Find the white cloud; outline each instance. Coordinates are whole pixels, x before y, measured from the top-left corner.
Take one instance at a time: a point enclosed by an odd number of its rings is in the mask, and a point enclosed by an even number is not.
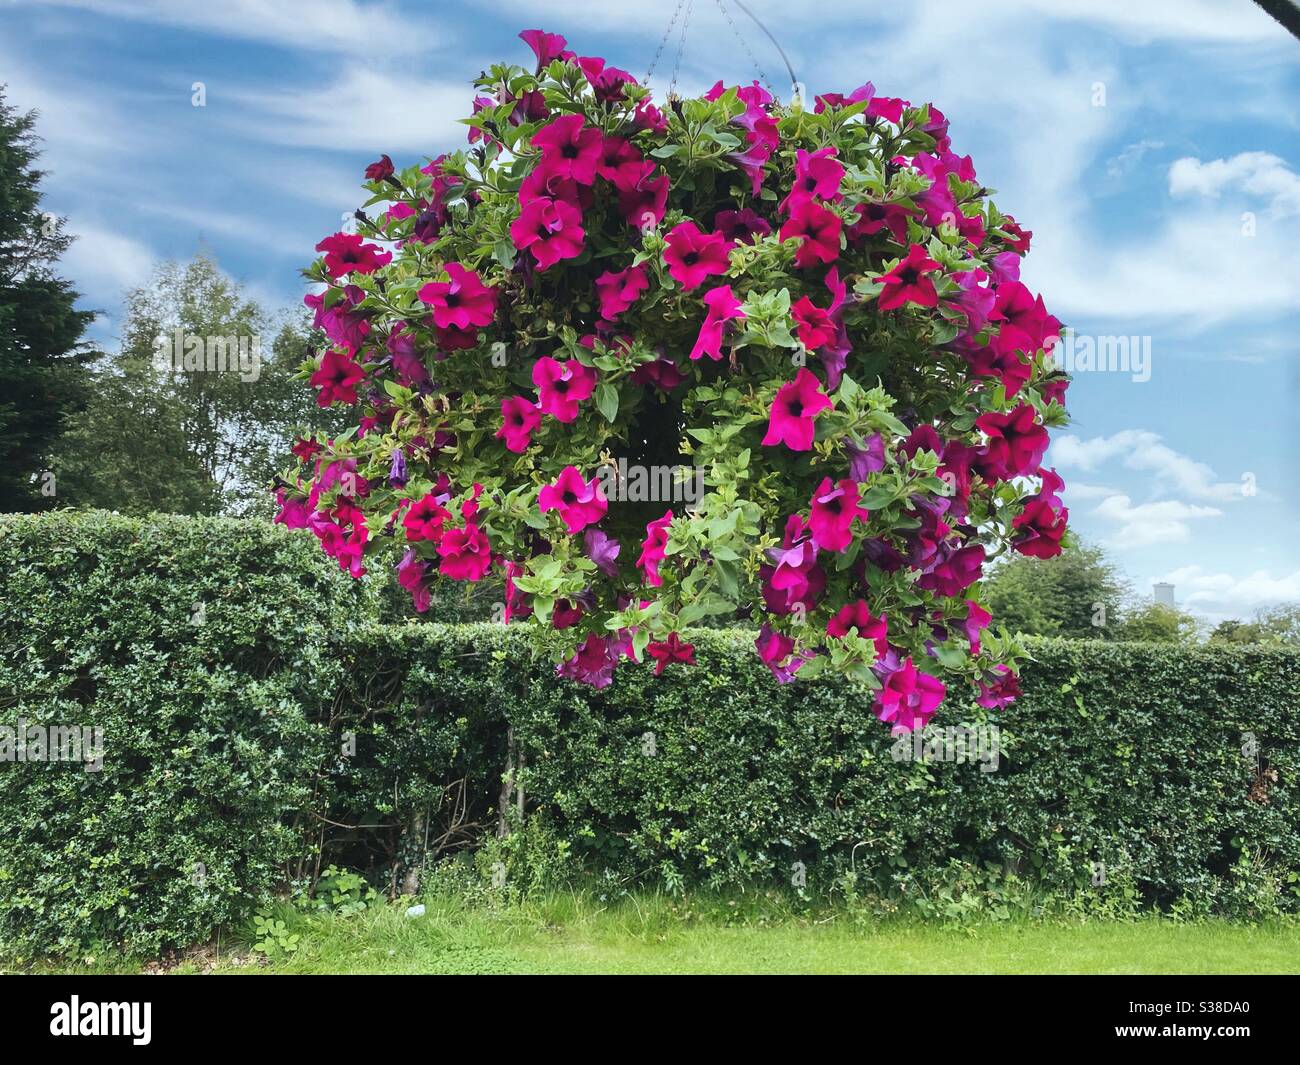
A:
[[[471,114],[472,88],[466,83],[452,83],[398,75],[355,64],[344,69],[328,87],[313,85],[306,89],[231,93],[233,99],[246,110],[240,125],[246,131],[274,143],[341,150],[437,155],[448,143],[463,144],[467,130],[458,120]]]
[[[1267,152],[1254,151],[1240,153],[1228,159],[1217,159],[1207,163],[1193,157],[1179,158],[1169,169],[1169,189],[1172,196],[1198,196],[1218,199],[1225,190],[1239,190],[1253,197],[1267,200],[1275,213],[1284,214],[1300,212],[1300,176],[1277,156]]]
[[[1120,152],[1107,161],[1107,175],[1114,179],[1118,179],[1133,171],[1149,152],[1156,151],[1165,146],[1163,141],[1144,139],[1128,145]]]
[[[377,51],[381,54],[424,52],[439,43],[431,31],[433,20],[419,12],[404,16],[388,3],[360,3],[355,0],[220,0],[216,2],[179,3],[174,0],[43,0],[50,6],[66,7],[119,18],[165,24],[235,38],[262,41],[296,50],[352,52]]]
[[[93,224],[75,221],[69,224],[69,231],[77,238],[62,258],[61,271],[72,277],[83,295],[82,304],[107,309],[117,305],[123,292],[145,282],[151,275],[157,257],[147,246],[131,238]]]
[[[1141,430],[1124,430],[1109,436],[1101,436],[1085,439],[1070,435],[1057,437],[1051,445],[1050,462],[1065,470],[1074,469],[1090,472],[1117,461],[1127,469],[1154,474],[1155,491],[1163,495],[1176,493],[1198,500],[1225,502],[1243,499],[1242,482],[1219,481],[1211,467],[1169,447],[1157,433]]]
[[[1155,579],[1174,584],[1176,598],[1180,607],[1215,620],[1231,617],[1246,620],[1260,609],[1287,602],[1300,602],[1300,570],[1287,574],[1274,575],[1270,570],[1258,570],[1243,576],[1210,572],[1199,565],[1194,564],[1177,568]]]
[[[1218,508],[1193,505],[1174,500],[1166,500],[1135,505],[1129,496],[1121,494],[1106,498],[1091,513],[1114,524],[1116,528],[1107,541],[1112,546],[1119,548],[1138,548],[1157,544],[1186,542],[1190,537],[1190,520],[1223,516]]]

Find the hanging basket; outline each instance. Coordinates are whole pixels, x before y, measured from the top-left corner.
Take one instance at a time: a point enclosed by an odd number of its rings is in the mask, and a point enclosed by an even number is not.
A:
[[[300,464],[280,484],[280,522],[312,531],[349,574],[391,565],[419,611],[437,582],[493,581],[503,589],[499,620],[531,627],[555,657],[560,677],[606,686],[618,667],[692,669],[695,656],[684,630],[709,621],[752,626],[758,655],[779,682],[839,672],[871,687],[874,711],[897,732],[925,725],[945,695],[994,709],[1014,698],[1021,647],[991,624],[977,592],[986,565],[1008,550],[1046,558],[1059,552],[1067,516],[1055,472],[1041,469],[1049,427],[1064,424],[1066,379],[1048,353],[1059,325],[1017,278],[1031,236],[991,203],[969,158],[955,155],[939,109],[876,94],[872,85],[783,107],[757,82],[659,106],[630,75],[598,58],[576,56],[561,36],[526,30],[535,65],[498,65],[478,80],[466,150],[398,171],[386,156],[366,170],[370,195],[357,230],[326,237],[309,272],[320,350],[307,373],[319,403],[353,411],[351,431],[295,445]]]

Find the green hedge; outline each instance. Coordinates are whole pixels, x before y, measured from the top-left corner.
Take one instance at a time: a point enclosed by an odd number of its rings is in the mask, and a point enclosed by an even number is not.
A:
[[[1001,727],[1002,752],[996,773],[969,764],[897,762],[863,691],[836,679],[778,688],[755,657],[749,637],[723,630],[694,633],[698,668],[624,669],[604,692],[558,680],[518,632],[485,625],[375,625],[376,591],[339,575],[305,535],[241,522],[61,514],[0,520],[0,727],[16,721],[101,726],[106,746],[100,772],[69,764],[0,763],[0,947],[21,952],[68,950],[109,943],[144,951],[204,939],[216,925],[238,919],[282,881],[311,877],[325,862],[367,869],[384,886],[413,886],[424,863],[469,847],[498,824],[502,770],[509,762],[528,817],[546,821],[586,867],[675,884],[787,884],[801,862],[811,891],[825,890],[849,866],[882,890],[908,892],[954,859],[1013,868],[1049,889],[1085,889],[1100,866],[1160,906],[1191,898],[1201,910],[1235,912],[1243,890],[1293,908],[1300,857],[1296,771],[1300,748],[1300,655],[1282,651],[1035,641],[1020,703],[986,718]],[[975,706],[947,708],[943,723],[985,721]],[[1241,753],[1248,732],[1261,749],[1257,759]]]

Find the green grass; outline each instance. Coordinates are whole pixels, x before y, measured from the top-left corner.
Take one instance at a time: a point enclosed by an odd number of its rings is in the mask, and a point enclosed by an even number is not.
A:
[[[166,967],[174,972],[309,973],[594,973],[735,973],[1145,974],[1300,973],[1300,926],[1280,923],[1249,925],[1219,921],[1179,922],[1167,919],[989,922],[966,926],[924,923],[916,919],[867,919],[838,910],[803,915],[787,906],[755,904],[756,900],[684,900],[646,892],[606,904],[589,893],[557,894],[538,902],[508,903],[481,896],[475,902],[451,893],[425,899],[426,915],[408,919],[404,906],[384,905],[350,916],[300,914],[285,906],[278,913],[301,937],[298,952],[268,964],[250,952],[247,936],[193,953]],[[33,967],[39,971],[139,971],[142,964],[110,957]]]

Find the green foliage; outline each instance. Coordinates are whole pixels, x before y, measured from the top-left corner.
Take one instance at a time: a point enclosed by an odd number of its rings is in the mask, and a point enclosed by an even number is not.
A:
[[[1123,600],[1129,592],[1123,577],[1099,547],[1082,543],[1051,559],[1041,560],[1018,555],[1010,556],[990,572],[983,585],[984,598],[995,619],[1014,632],[1030,635],[1102,639],[1115,638]]]
[[[89,394],[85,365],[94,357],[81,338],[95,315],[74,309],[79,294],[52,270],[74,239],[64,231],[64,220],[40,211],[42,172],[34,167],[39,154],[34,113],[20,114],[7,105],[0,85],[0,382],[0,511],[22,511],[48,508],[58,485],[45,478],[49,448],[61,432],[64,418],[82,408]]]
[[[99,773],[76,764],[0,763],[0,946],[27,955],[122,943],[137,953],[203,940],[218,924],[241,925],[282,885],[310,883],[312,869],[326,868],[315,897],[341,909],[369,899],[352,869],[386,892],[415,894],[455,857],[470,851],[486,891],[500,862],[507,896],[548,889],[585,870],[613,885],[659,885],[681,898],[701,888],[769,888],[818,898],[851,888],[879,905],[961,922],[976,913],[1016,915],[1045,893],[1091,912],[1101,897],[1116,915],[1154,904],[1188,915],[1261,916],[1300,909],[1300,807],[1293,783],[1300,768],[1300,653],[1279,648],[1031,640],[1023,699],[1001,713],[954,705],[948,723],[997,724],[1001,747],[996,772],[952,761],[900,761],[857,684],[830,675],[804,686],[772,687],[748,637],[725,631],[692,631],[698,669],[628,667],[603,691],[555,679],[551,658],[515,626],[376,625],[373,586],[339,575],[305,535],[227,519],[136,520],[94,513],[0,519],[0,721],[102,726],[106,745]],[[503,799],[516,832],[496,840]]]
[[[285,460],[296,429],[333,431],[340,419],[320,410],[293,380],[308,351],[303,321],[276,321],[204,253],[185,264],[160,264],[149,285],[128,294],[121,352],[94,369],[94,395],[83,412],[71,417],[53,458],[60,504],[83,508],[100,507],[136,515],[158,512],[197,515],[271,513],[270,483]],[[188,354],[184,344],[197,338],[203,349]],[[242,341],[244,365],[237,361]]]
[[[271,915],[259,914],[253,917],[255,941],[252,949],[272,958],[290,956],[298,950],[301,935],[290,931],[283,920]]]
[[[1200,633],[1200,622],[1194,616],[1159,603],[1149,602],[1128,610],[1121,619],[1117,629],[1118,638],[1124,640],[1176,643],[1189,642],[1197,639]]]
[[[1226,620],[1218,625],[1210,635],[1211,641],[1238,644],[1270,644],[1295,646],[1300,643],[1300,604],[1282,604],[1278,606],[1257,611],[1253,621],[1245,622],[1235,619]]]

